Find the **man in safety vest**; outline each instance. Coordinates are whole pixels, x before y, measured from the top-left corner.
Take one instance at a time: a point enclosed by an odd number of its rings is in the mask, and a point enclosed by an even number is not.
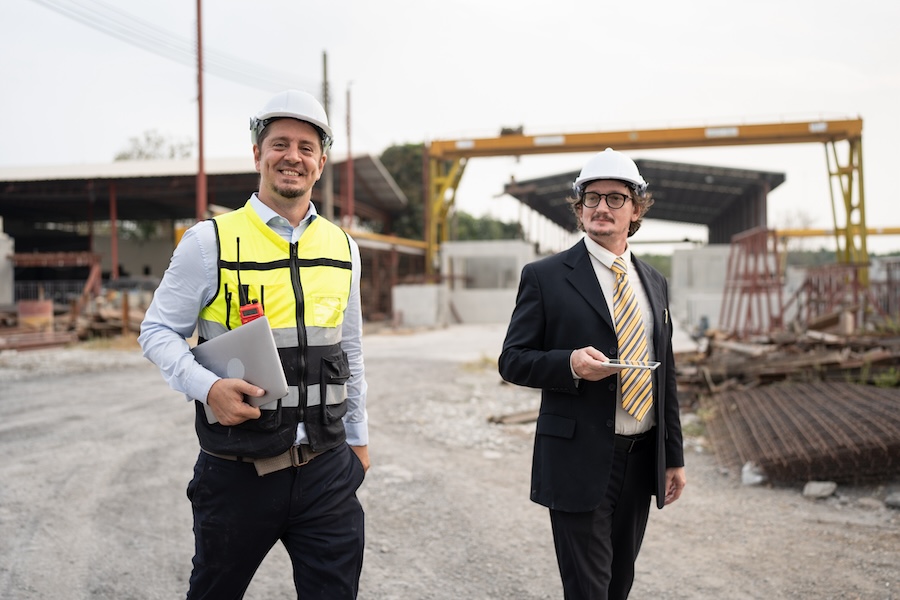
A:
[[[171,388],[184,393],[196,404],[195,428],[201,448],[187,492],[193,508],[195,548],[188,598],[241,598],[264,557],[279,539],[290,554],[298,597],[331,600],[356,598],[364,550],[364,514],[356,494],[369,466],[365,376],[361,344],[360,259],[358,246],[343,230],[318,215],[311,199],[313,186],[321,177],[333,136],[322,105],[308,93],[290,89],[274,96],[250,122],[255,168],[260,174],[259,188],[240,209],[194,225],[183,236],[142,323],[139,340],[145,356],[158,366]],[[186,341],[196,330],[200,344],[238,327],[263,313],[271,327],[289,389],[286,396],[257,407],[248,401],[262,396],[266,391],[242,379],[220,377],[198,364]]]

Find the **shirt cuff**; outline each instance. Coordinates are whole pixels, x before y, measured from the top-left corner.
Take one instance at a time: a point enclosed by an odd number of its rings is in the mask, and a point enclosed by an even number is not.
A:
[[[347,436],[347,443],[351,446],[368,446],[368,431],[367,422],[346,422],[344,423]]]
[[[573,378],[577,386],[577,384],[581,379],[575,372],[572,362],[572,359],[575,353],[575,351],[574,351],[570,354],[569,363],[571,374]]]
[[[189,400],[195,399],[206,405],[208,394],[211,388],[220,378],[209,370],[204,368],[198,364],[194,369],[192,374],[185,383],[186,393]]]

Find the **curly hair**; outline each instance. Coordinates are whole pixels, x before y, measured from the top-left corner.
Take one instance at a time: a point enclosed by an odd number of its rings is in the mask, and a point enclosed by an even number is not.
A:
[[[644,217],[654,203],[651,193],[646,191],[642,194],[639,193],[636,187],[628,182],[620,181],[628,186],[632,194],[632,200],[637,206],[640,212],[637,220],[630,223],[629,226],[628,237],[631,237],[640,228]],[[573,194],[566,199],[569,204],[573,214],[575,216],[578,230],[584,231],[584,229],[579,212],[583,207],[583,191],[580,196],[575,196],[573,190]]]

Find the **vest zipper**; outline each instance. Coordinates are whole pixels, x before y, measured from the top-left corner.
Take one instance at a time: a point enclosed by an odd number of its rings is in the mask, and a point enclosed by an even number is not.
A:
[[[225,325],[227,330],[231,330],[230,319],[231,306],[232,294],[228,288],[228,283],[224,284],[225,307],[226,305],[225,316]]]
[[[292,285],[296,301],[296,316],[298,339],[298,350],[297,354],[298,366],[298,386],[299,404],[298,408],[300,421],[305,421],[305,414],[307,406],[307,383],[306,379],[307,369],[307,350],[308,342],[304,316],[305,309],[303,291],[299,273],[298,242],[290,244],[290,264]]]

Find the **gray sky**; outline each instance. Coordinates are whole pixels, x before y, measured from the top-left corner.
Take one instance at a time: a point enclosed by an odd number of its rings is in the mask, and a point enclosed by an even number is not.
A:
[[[347,89],[351,89],[351,151],[379,154],[391,144],[498,135],[500,127],[523,125],[527,134],[539,134],[830,119],[862,118],[867,225],[900,227],[900,205],[889,193],[900,137],[900,3],[878,1],[788,0],[747,3],[653,0],[627,2],[502,0],[334,0],[322,3],[291,0],[206,0],[203,9],[203,38],[209,73],[204,78],[206,157],[250,156],[248,119],[273,93],[289,85],[320,94],[324,56],[327,52],[332,121],[337,139],[332,155],[339,160],[347,153]],[[107,162],[133,138],[153,129],[175,140],[197,139],[196,72],[189,52],[196,33],[196,3],[183,0],[4,0],[0,5],[0,105],[5,135],[0,150],[0,167]],[[631,152],[633,156],[783,172],[788,180],[770,195],[769,224],[774,227],[806,225],[823,229],[833,225],[824,147],[817,144]],[[470,160],[457,195],[458,207],[471,213],[510,219],[519,216],[514,200],[498,197],[510,176],[520,180],[580,168],[589,154],[556,154],[521,158],[503,157]],[[698,228],[650,225],[635,238],[697,237]],[[900,236],[871,236],[871,251],[900,250]],[[107,34],[82,22],[105,17]]]

